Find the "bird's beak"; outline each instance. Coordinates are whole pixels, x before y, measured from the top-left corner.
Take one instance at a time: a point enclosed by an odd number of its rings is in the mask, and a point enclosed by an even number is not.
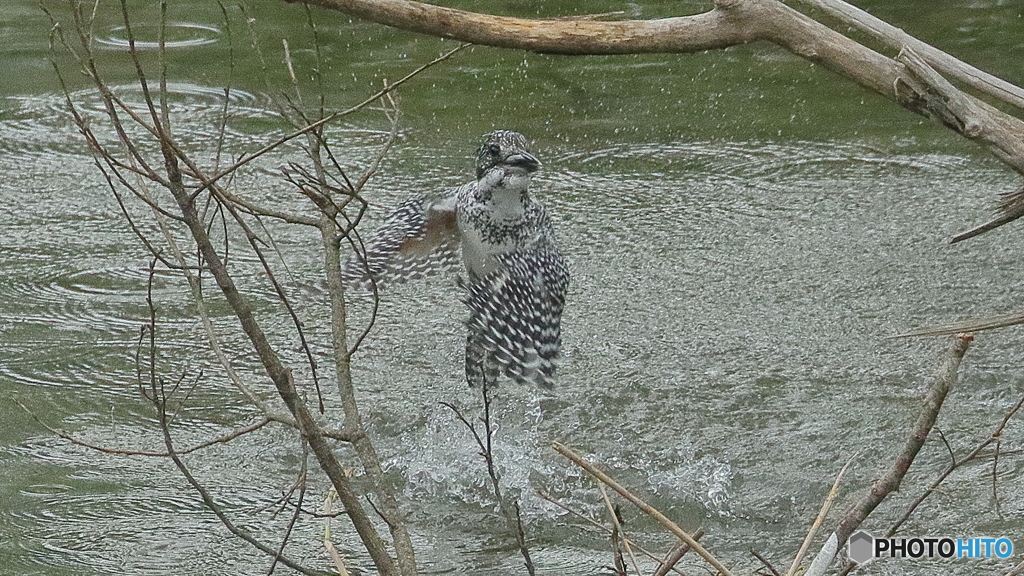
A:
[[[505,163],[509,165],[522,168],[529,173],[536,172],[541,166],[540,161],[535,157],[527,152],[518,152],[507,157]]]

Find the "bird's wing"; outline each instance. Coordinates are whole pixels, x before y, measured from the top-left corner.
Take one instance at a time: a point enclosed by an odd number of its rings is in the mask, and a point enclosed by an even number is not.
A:
[[[459,264],[459,243],[455,209],[455,196],[448,195],[443,197],[420,196],[403,202],[390,213],[381,226],[365,244],[365,250],[359,250],[348,260],[343,268],[343,280],[347,286],[370,291],[374,284],[379,291],[392,283],[400,283],[432,273],[452,270]]]
[[[895,338],[905,337],[928,336],[947,335],[1000,328],[1024,323],[1024,313],[1019,313],[974,319],[937,326],[927,327],[896,335]]]
[[[498,256],[503,266],[491,274],[464,286],[467,290],[464,301],[470,311],[466,355],[467,378],[470,385],[492,385],[499,370],[517,382],[551,388],[560,351],[560,321],[569,280],[568,270],[561,254],[550,244],[541,244]]]

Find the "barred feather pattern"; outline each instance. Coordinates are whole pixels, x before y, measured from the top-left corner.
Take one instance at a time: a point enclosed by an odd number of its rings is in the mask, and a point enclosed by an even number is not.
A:
[[[468,283],[460,281],[466,291],[464,302],[470,311],[466,349],[466,374],[470,386],[492,386],[500,373],[522,384],[530,384],[552,389],[560,352],[560,322],[569,280],[568,269],[560,253],[544,235],[532,246],[500,255],[501,268],[487,276]]]
[[[552,388],[560,351],[560,324],[569,278],[566,262],[554,243],[554,230],[542,204],[531,199],[528,189],[532,176],[542,165],[527,149],[526,138],[514,131],[498,130],[486,135],[477,153],[476,180],[436,197],[420,196],[400,204],[366,244],[364,256],[352,256],[343,269],[344,281],[351,287],[380,290],[389,285],[464,265],[468,281],[458,280],[469,314],[466,347],[466,377],[471,386],[492,386],[502,374],[519,383]]]
[[[446,197],[433,198],[422,196],[405,201],[392,211],[378,230],[365,246],[364,254],[355,253],[343,266],[342,277],[346,286],[352,289],[371,291],[375,283],[378,290],[383,290],[391,284],[401,283],[439,272],[453,272],[461,263],[458,234],[455,223],[454,194]]]

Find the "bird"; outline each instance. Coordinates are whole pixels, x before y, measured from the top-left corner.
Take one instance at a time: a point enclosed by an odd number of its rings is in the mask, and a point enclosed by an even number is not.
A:
[[[476,179],[438,194],[426,194],[413,197],[396,206],[369,239],[346,262],[342,271],[344,283],[351,288],[380,291],[391,284],[458,269],[460,260],[466,277],[458,276],[456,282],[469,313],[466,323],[465,372],[469,386],[493,386],[501,374],[518,383],[552,389],[562,343],[560,325],[570,279],[566,261],[555,241],[554,229],[544,206],[529,194],[530,181],[542,164],[528,149],[526,137],[512,130],[496,130],[484,136],[476,155]]]

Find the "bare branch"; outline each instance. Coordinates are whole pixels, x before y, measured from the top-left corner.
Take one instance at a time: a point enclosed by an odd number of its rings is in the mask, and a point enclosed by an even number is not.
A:
[[[355,105],[347,109],[330,114],[279,139],[240,159],[231,165],[210,176],[196,192],[197,193],[214,184],[221,179],[233,173],[243,166],[286,143],[309,132],[316,130],[330,122],[338,118],[351,114],[364,108],[419,74],[425,70],[448,59],[469,45],[461,45],[418,67],[400,79]]]
[[[205,505],[214,513],[225,527],[234,535],[273,558],[275,562],[279,562],[301,573],[311,576],[328,576],[332,574],[310,569],[282,555],[280,551],[259,541],[245,529],[238,526],[231,520],[216,502],[208,491],[191,473],[178,453],[174,450],[169,429],[164,425],[165,442],[171,459],[189,484],[198,492]]]
[[[272,208],[261,205],[243,196],[238,195],[224,189],[220,189],[219,194],[226,201],[238,206],[242,209],[252,214],[278,219],[284,222],[313,227],[318,226],[318,220],[315,218]]]
[[[997,209],[997,215],[987,222],[954,236],[950,241],[951,244],[972,238],[1024,216],[1024,186],[1013,192],[1003,194]],[[999,319],[994,322],[990,319],[983,320],[982,326],[972,328],[972,330],[978,330],[1002,327],[1021,323],[1022,319],[1018,313],[1016,318],[1011,320]]]
[[[606,506],[613,528],[612,535],[612,539],[616,554],[616,566],[624,575],[626,571],[623,565],[620,570],[619,565],[622,564],[621,553],[618,545],[621,539],[621,544],[625,547],[633,565],[635,572],[639,575],[641,573],[625,532],[622,527],[622,522],[620,518],[620,509],[612,504],[605,489],[603,484],[599,484],[599,489]]]
[[[325,257],[340,271],[338,249],[343,236],[358,239],[352,228],[368,206],[339,167],[324,138],[323,127],[329,121],[355,112],[382,98],[392,129],[380,154],[359,181],[359,188],[371,177],[397,135],[397,112],[391,92],[424,70],[451,57],[466,46],[458,46],[385,87],[357,105],[333,114],[326,114],[321,93],[319,120],[311,121],[304,110],[302,96],[297,92],[293,114],[306,125],[224,169],[219,169],[229,106],[226,87],[212,177],[173,136],[166,75],[165,40],[168,3],[160,2],[156,82],[147,78],[137,46],[126,0],[119,3],[128,41],[128,56],[144,101],[143,110],[127,105],[103,82],[94,59],[91,30],[92,18],[83,11],[80,0],[67,0],[73,14],[80,47],[76,51],[66,42],[56,20],[50,42],[64,46],[94,83],[121,150],[114,150],[91,131],[87,118],[77,110],[68,89],[64,90],[71,111],[125,215],[149,250],[170,268],[181,271],[188,281],[213,350],[235,386],[262,410],[265,423],[276,420],[298,428],[335,489],[381,576],[416,574],[413,546],[394,489],[388,485],[375,450],[361,425],[348,366],[350,352],[345,344],[344,301],[340,283],[332,296],[334,326],[339,387],[346,416],[342,430],[324,430],[310,413],[295,387],[293,373],[276,355],[245,297],[239,291],[228,268],[232,234],[240,228],[295,327],[313,375],[313,385],[318,385],[316,363],[306,342],[303,327],[265,253],[265,243],[273,245],[273,237],[259,237],[247,215],[276,217],[293,224],[316,226],[324,233]],[[317,169],[316,182],[325,185],[319,218],[270,209],[226,190],[227,179],[241,166],[292,139],[305,134],[308,138],[307,152]],[[203,276],[208,273],[216,283],[291,415],[273,414],[269,406],[240,380],[218,342],[203,299]],[[361,496],[351,487],[328,439],[347,441],[353,444],[379,502],[379,511],[391,529],[395,559],[365,511]],[[141,394],[155,403],[165,393],[163,380],[156,377],[155,310],[151,299],[151,324],[141,331],[136,363],[140,385],[149,373],[150,377]],[[135,223],[121,193],[124,189],[149,207],[171,250],[157,247]],[[340,205],[332,201],[320,152],[324,150],[348,187]],[[180,248],[168,224],[171,218],[184,224],[195,243],[197,266],[190,266]],[[169,192],[178,213],[166,211],[147,187],[153,183]],[[155,158],[133,138],[139,135],[160,147]],[[342,211],[356,197],[361,207],[354,218]],[[166,390],[172,394],[180,382],[170,382]],[[169,426],[174,414],[161,414]],[[223,245],[214,245],[218,233],[223,236]]]
[[[670,571],[686,576],[674,566],[691,549],[683,542],[662,559],[637,543],[624,537],[624,541],[628,541],[630,545],[652,560],[659,563],[659,567],[652,576],[666,576]],[[600,522],[567,506],[543,490],[539,490],[534,493],[539,497],[555,505],[569,513],[569,514],[610,535],[613,529]],[[694,540],[700,540],[705,534],[703,530],[698,530],[692,536]]]
[[[316,132],[308,132],[310,154],[317,169],[310,186],[299,185],[300,190],[310,198],[321,212],[318,225],[321,236],[324,269],[329,297],[330,312],[331,344],[334,352],[335,376],[342,407],[345,416],[343,429],[339,434],[352,444],[379,499],[380,512],[390,529],[395,547],[399,571],[403,574],[416,574],[415,552],[397,496],[385,476],[376,449],[365,432],[359,411],[351,374],[351,354],[347,341],[347,312],[341,264],[341,240],[346,237],[351,241],[358,242],[358,235],[354,230],[346,229],[338,222],[337,217],[344,214],[330,197],[330,191],[320,155],[321,151],[325,151],[342,177],[348,180],[331,153],[330,149]],[[365,329],[359,341],[365,336],[376,317],[378,301],[375,296],[370,323]]]
[[[973,140],[986,147],[998,158],[1024,175],[1024,143],[1020,143],[1020,133],[1024,123],[959,90],[937,72],[910,48],[904,48],[897,58],[906,68],[908,74],[899,77],[894,85],[897,102],[907,108],[930,118],[969,139]],[[971,236],[961,235],[960,240]]]
[[[974,67],[908,34],[899,28],[879,19],[855,6],[840,0],[796,0],[797,2],[818,8],[847,24],[867,33],[898,51],[906,46],[919,54],[932,66],[942,73],[961,80],[979,91],[1024,109],[1024,89],[1003,80]]]
[[[116,448],[91,443],[80,439],[65,431],[51,427],[43,421],[34,413],[21,403],[15,400],[18,405],[24,410],[41,426],[54,435],[75,445],[108,454],[121,456],[168,457],[169,453],[165,451],[154,451],[134,449]],[[225,444],[244,435],[260,429],[273,421],[272,419],[265,417],[251,425],[235,429],[228,433],[184,449],[178,450],[177,453],[183,455],[190,454],[217,444]]]
[[[298,521],[302,511],[302,506],[306,492],[306,484],[309,454],[308,445],[302,441],[302,462],[297,483],[297,486],[299,494],[294,511],[288,523],[272,563],[267,572],[268,576],[273,574],[280,558],[283,556],[284,550]],[[290,496],[285,499],[286,504]]]
[[[958,468],[971,462],[987,457],[982,451],[1000,438],[1009,421],[1024,407],[1024,396],[1004,415],[1002,420],[988,437],[980,443],[969,453],[961,459],[956,459],[953,455],[952,450],[946,442],[946,446],[950,453],[951,463],[915,501],[910,505],[906,511],[888,530],[885,537],[889,537],[895,534],[898,530],[910,517],[919,505],[938,488],[941,483]]]
[[[842,518],[835,532],[837,539],[837,549],[841,548],[853,533],[876,507],[892,492],[898,489],[903,479],[926,440],[936,420],[943,403],[951,388],[956,383],[958,370],[962,359],[973,340],[973,336],[962,334],[956,337],[926,395],[921,410],[902,451],[897,457],[892,468],[872,485],[870,492],[852,509]]]
[[[837,496],[841,480],[852,463],[859,455],[859,452],[847,461],[838,474],[817,516],[803,542],[786,576],[795,576],[804,557],[818,529],[824,521],[832,506]]]
[[[524,560],[524,564],[530,576],[535,575],[535,568],[527,544],[521,516],[521,511],[517,501],[510,501],[503,493],[500,483],[500,477],[494,459],[493,436],[494,432],[491,414],[491,404],[492,400],[489,394],[489,385],[485,383],[480,387],[483,403],[483,413],[480,419],[483,428],[481,432],[463,413],[457,406],[447,402],[439,403],[452,410],[455,415],[471,433],[480,451],[480,456],[484,459],[493,494],[500,511],[504,517],[509,531],[515,539]]]
[[[316,362],[309,347],[302,324],[283,287],[277,279],[269,262],[259,245],[258,237],[241,216],[232,204],[226,202],[224,206],[233,217],[235,221],[243,231],[253,252],[261,263],[264,273],[270,282],[279,300],[285,308],[299,337],[300,345],[306,356],[319,403],[319,408],[321,415],[324,411],[324,403],[320,389]]]
[[[661,560],[659,566],[651,576],[667,576],[669,569],[677,573],[681,573],[675,566],[691,549],[689,545],[684,542],[681,542]],[[698,530],[691,535],[695,541],[699,541],[706,533],[702,530]],[[647,553],[641,548],[637,547],[640,551]]]
[[[722,10],[714,10],[700,15],[645,21],[640,20],[600,21],[588,18],[535,20],[487,15],[417,2],[398,0],[285,0],[321,6],[385,25],[434,36],[476,44],[557,54],[617,54],[667,52],[695,52],[755,41],[756,37],[748,30],[730,23]],[[719,6],[735,3],[718,1]]]
[[[999,501],[997,486],[998,469],[1001,441],[998,436],[995,441],[995,452],[993,456],[992,470],[991,475],[992,483],[991,481],[992,494],[995,510],[998,516],[1002,517],[1002,513]]]
[[[556,441],[553,445],[554,450],[561,454],[578,466],[584,469],[598,480],[611,488],[660,523],[677,537],[688,545],[724,576],[732,576],[732,572],[727,568],[714,556],[685,531],[665,516],[659,511],[631,493],[609,476],[591,464],[570,448]]]
[[[324,530],[324,546],[332,560],[339,575],[342,576],[349,576],[349,573],[345,566],[344,562],[333,543],[331,536],[331,525],[334,514],[334,501],[337,496],[333,490],[330,490],[326,496],[323,505],[325,519]]]
[[[150,266],[146,297],[149,313],[148,333],[149,363],[146,378],[150,387],[148,398],[154,407],[168,457],[172,460],[186,480],[199,494],[204,503],[218,518],[228,530],[257,549],[271,556],[274,563],[279,562],[308,576],[323,576],[322,572],[312,570],[282,555],[281,550],[277,550],[261,542],[244,529],[235,525],[206,489],[192,474],[174,447],[171,432],[172,418],[167,414],[168,396],[163,380],[158,374],[156,359],[156,341],[155,337],[157,322],[156,306],[152,294],[155,263]],[[139,387],[143,387],[143,375],[139,373]]]
[[[298,422],[299,427],[324,471],[331,480],[355,527],[379,571],[386,576],[398,573],[384,543],[363,508],[359,496],[349,484],[341,465],[319,426],[298,393],[293,382],[291,370],[284,366],[255,318],[250,304],[238,289],[199,218],[191,198],[181,187],[171,189],[200,251],[217,283],[239,321],[281,397]]]
[[[776,0],[716,0],[713,10],[695,15],[649,20],[600,21],[589,19],[529,19],[494,16],[405,0],[284,0],[317,5],[390,26],[425,34],[496,47],[566,55],[658,53],[691,53],[756,42],[770,42],[852,80],[914,112],[940,120],[943,125],[980,144],[1013,169],[1024,176],[1024,122],[964,93],[939,87],[940,96],[951,99],[953,116],[938,115],[920,91],[931,91],[941,83],[931,80],[922,82],[912,64],[897,62],[835,31]],[[1021,98],[1024,90],[981,76],[952,57],[916,41],[907,43],[907,51],[922,50],[936,65],[1005,98]],[[1024,215],[1024,194],[1018,194],[1002,206],[1000,217],[982,226],[979,234]],[[840,6],[839,0],[830,0],[829,5]],[[932,69],[923,59],[924,68]]]
[[[761,562],[763,566],[771,572],[773,576],[782,576],[778,571],[770,562],[754,549],[751,549],[750,552],[753,556]]]

